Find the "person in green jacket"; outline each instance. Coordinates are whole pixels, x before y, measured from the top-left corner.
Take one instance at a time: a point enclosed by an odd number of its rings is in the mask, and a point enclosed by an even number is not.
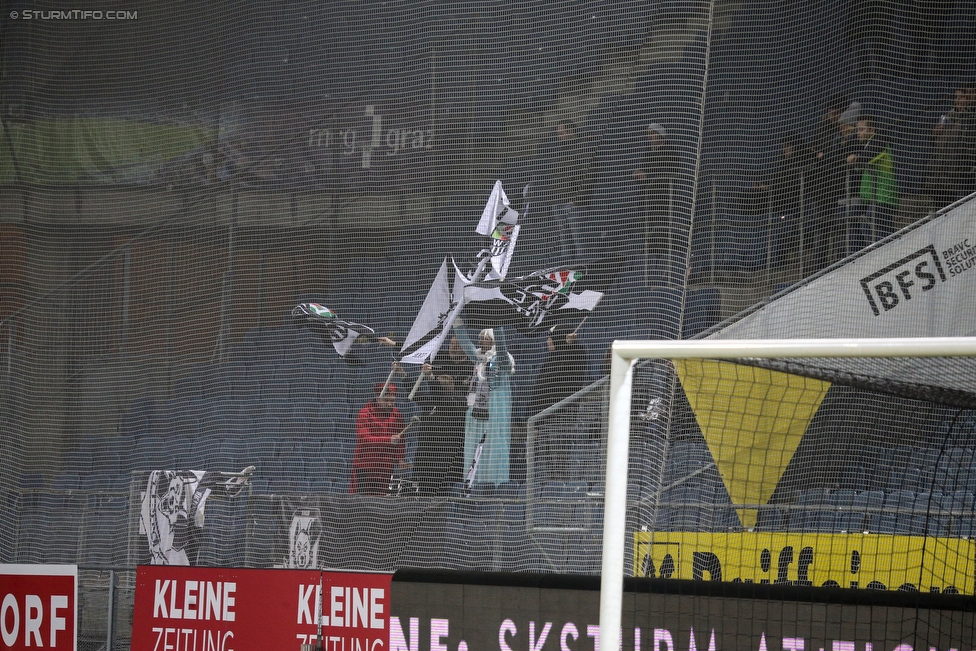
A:
[[[864,205],[869,216],[873,216],[874,232],[874,240],[881,239],[894,231],[894,212],[898,203],[898,195],[895,168],[895,161],[892,149],[877,133],[876,118],[870,115],[858,116],[856,124],[856,139],[853,153],[849,154],[847,162],[852,168],[852,178],[859,188],[859,198]]]

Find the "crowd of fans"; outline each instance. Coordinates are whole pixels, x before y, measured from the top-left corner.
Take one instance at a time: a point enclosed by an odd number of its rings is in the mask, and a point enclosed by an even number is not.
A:
[[[914,149],[931,150],[920,185],[921,203],[931,208],[944,207],[976,190],[976,81],[957,86],[952,107],[919,136],[895,132],[855,99],[843,94],[832,95],[812,134],[786,133],[779,141],[779,160],[775,167],[757,181],[750,194],[757,213],[774,215],[784,238],[810,253],[816,270],[893,232],[905,190],[898,187],[903,174],[894,142],[911,142]],[[637,237],[645,243],[645,253],[667,253],[669,229],[674,229],[677,180],[683,170],[674,139],[666,127],[653,121],[641,128],[630,165],[608,167],[600,157],[604,144],[599,132],[562,119],[537,151],[531,177],[532,218],[545,225],[541,230],[549,250],[568,259],[593,258],[615,237]],[[619,198],[637,192],[637,219],[629,220]],[[613,195],[616,208],[611,221],[597,205],[601,192]],[[786,252],[782,246],[776,253],[779,263]]]
[[[899,198],[896,154],[877,117],[865,111],[861,103],[843,95],[832,96],[810,140],[794,132],[781,138],[779,165],[756,184],[768,213],[776,215],[790,237],[802,238],[818,269],[830,264],[841,254],[849,254],[894,232]],[[511,377],[516,363],[505,347],[503,329],[482,331],[476,347],[461,328],[451,345],[422,370],[431,380],[417,401],[424,415],[412,472],[422,491],[431,495],[457,482],[485,481],[499,483],[509,480],[513,422]],[[567,260],[587,259],[604,235],[590,208],[598,166],[596,138],[569,119],[558,122],[551,139],[540,146],[529,198],[533,203],[534,219],[550,232],[549,250]],[[933,205],[940,208],[966,196],[976,187],[976,84],[962,84],[955,90],[954,105],[931,129],[932,152],[922,189]],[[652,122],[642,130],[640,149],[627,175],[616,182],[636,184],[641,188],[641,220],[649,243],[663,243],[670,227],[675,155],[666,127]],[[548,358],[540,368],[528,400],[527,415],[535,415],[587,386],[586,353],[575,331],[557,325],[546,340]],[[556,463],[568,454],[564,441],[542,440],[537,451]],[[372,436],[368,427],[357,427],[358,451]],[[391,430],[389,446],[403,445]],[[362,412],[367,415],[377,408],[371,402]],[[776,255],[785,258],[790,251],[779,248]],[[387,463],[384,471],[388,477],[393,466]]]
[[[462,325],[430,363],[422,364],[420,386],[408,398],[417,405],[414,451],[409,463],[405,454],[405,436],[413,423],[406,424],[396,406],[398,387],[391,381],[375,384],[375,397],[362,407],[356,421],[356,442],[350,491],[366,494],[387,494],[401,477],[408,477],[422,495],[444,494],[458,484],[489,483],[499,485],[514,477],[512,433],[525,427],[513,414],[513,389],[511,379],[517,363],[506,347],[504,328],[483,329],[475,345]],[[528,399],[528,416],[536,415],[584,388],[589,382],[586,351],[578,341],[578,334],[564,325],[553,326],[545,339],[546,355]],[[549,459],[566,459],[566,441],[547,439],[539,442],[541,452]],[[394,373],[407,374],[394,362]]]

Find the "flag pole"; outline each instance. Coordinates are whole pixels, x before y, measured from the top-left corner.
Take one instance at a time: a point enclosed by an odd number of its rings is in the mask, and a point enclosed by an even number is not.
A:
[[[587,314],[572,333],[569,334],[574,335],[575,335],[589,317],[589,314]]]
[[[408,397],[409,400],[413,400],[416,394],[420,387],[425,376],[423,372],[421,372],[414,385]]]
[[[390,384],[391,384],[396,368],[392,367],[390,373],[384,384],[381,393],[379,394],[379,398],[383,398],[386,394]]]

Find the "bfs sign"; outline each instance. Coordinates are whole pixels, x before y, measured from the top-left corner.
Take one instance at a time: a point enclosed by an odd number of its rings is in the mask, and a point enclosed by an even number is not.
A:
[[[907,303],[916,297],[931,290],[940,284],[946,282],[946,273],[934,245],[929,245],[860,280],[861,286],[875,316],[887,312]]]

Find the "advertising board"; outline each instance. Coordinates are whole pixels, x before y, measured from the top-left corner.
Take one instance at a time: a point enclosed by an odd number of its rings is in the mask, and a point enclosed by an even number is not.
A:
[[[77,648],[77,633],[78,571],[75,565],[13,565],[0,565],[0,649],[14,651],[40,648],[73,651]]]
[[[136,595],[133,615],[132,648],[159,651],[254,651],[272,649],[299,649],[302,644],[313,644],[321,637],[324,649],[331,651],[387,651],[391,575],[307,570],[270,570],[159,566],[140,566],[137,571]]]

